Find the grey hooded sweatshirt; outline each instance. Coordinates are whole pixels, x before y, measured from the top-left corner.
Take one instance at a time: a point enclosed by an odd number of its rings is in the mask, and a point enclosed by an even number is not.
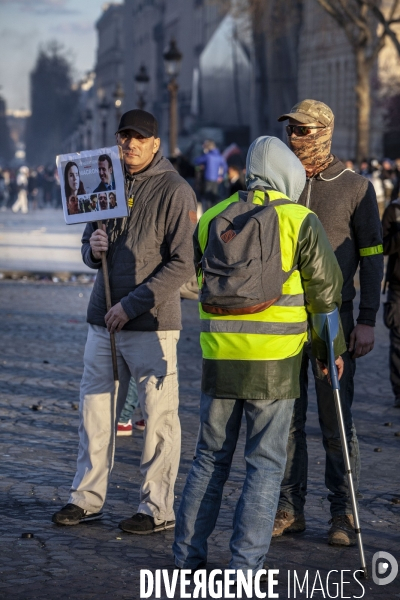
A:
[[[109,249],[107,255],[112,305],[120,302],[130,320],[124,326],[123,330],[148,331],[181,329],[180,286],[189,280],[193,273],[191,237],[196,223],[197,202],[193,190],[176,171],[168,160],[158,152],[147,169],[135,175],[129,183],[134,199],[134,204],[127,218],[109,220],[107,226]],[[89,240],[95,228],[94,224],[87,224],[82,239],[82,255],[84,263],[94,269],[99,269],[88,306],[87,321],[92,324],[105,327],[104,317],[107,313],[103,274],[100,261],[96,261],[92,255]]]
[[[268,136],[263,136],[256,139],[251,145],[248,152],[246,162],[246,184],[249,191],[258,187],[262,187],[267,190],[269,189],[276,190],[284,194],[293,202],[297,203],[306,183],[306,176],[304,168],[299,160],[292,152],[288,152],[288,148],[282,141],[277,138]]]
[[[278,215],[285,212],[285,216],[279,223],[282,242],[286,238],[285,252],[293,256],[291,267],[299,271],[304,297],[304,306],[312,320],[312,314],[330,312],[340,306],[343,279],[336,259],[323,228],[316,215],[305,207],[295,204],[276,208]],[[252,342],[243,332],[243,348],[239,346],[237,337],[232,339],[235,359],[220,359],[203,357],[202,392],[217,398],[258,399],[290,399],[300,396],[299,379],[302,355],[301,343],[297,355],[285,355],[285,333],[280,334],[282,339],[282,358],[274,360],[248,358],[246,352]],[[254,141],[249,150],[247,158],[247,184],[250,189],[259,188],[281,192],[296,202],[305,186],[306,176],[302,164],[283,142],[276,138],[264,136]],[[322,360],[326,359],[326,344],[313,334],[312,345],[315,356]],[[336,356],[345,351],[346,347],[342,330],[335,339]],[[202,254],[196,230],[194,238],[195,260],[199,264]],[[305,322],[293,323],[290,317],[289,324],[307,329]],[[261,331],[256,335],[265,335],[265,344],[269,344],[270,338]],[[293,301],[294,297],[282,297],[283,303]],[[210,345],[218,349],[218,340],[214,338]],[[230,332],[225,332],[225,344],[229,342]],[[236,193],[230,199],[232,203],[239,199]],[[215,216],[216,206],[207,211]],[[241,321],[241,316],[234,316],[232,320]],[[264,312],[275,310],[273,306]],[[207,220],[207,213],[201,218]]]

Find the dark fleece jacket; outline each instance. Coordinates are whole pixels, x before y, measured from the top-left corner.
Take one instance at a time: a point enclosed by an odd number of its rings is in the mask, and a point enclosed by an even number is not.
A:
[[[147,331],[181,329],[181,317],[179,288],[194,275],[192,241],[192,235],[195,227],[197,203],[193,190],[179,175],[168,160],[157,153],[149,167],[134,177],[132,189],[134,204],[127,218],[109,220],[107,226],[109,245],[107,256],[112,304],[121,303],[130,320],[124,325],[124,330]],[[82,254],[84,262],[90,267],[99,270],[88,306],[87,321],[92,324],[105,326],[104,318],[107,314],[103,274],[100,261],[94,260],[89,243],[90,237],[95,228],[94,224],[87,224],[82,239]]]
[[[335,254],[343,275],[342,304],[342,311],[352,310],[355,295],[354,278],[358,266],[360,266],[360,307],[357,323],[374,326],[380,302],[380,291],[383,274],[382,231],[374,188],[367,179],[345,168],[342,162],[336,156],[332,163],[321,173],[307,181],[306,185],[299,199],[299,203],[311,209],[320,219]],[[360,255],[360,250],[373,248],[379,253],[364,256]]]
[[[400,290],[400,200],[398,199],[392,201],[385,210],[382,220],[384,254],[389,256],[387,267],[386,278],[390,288],[397,291]]]

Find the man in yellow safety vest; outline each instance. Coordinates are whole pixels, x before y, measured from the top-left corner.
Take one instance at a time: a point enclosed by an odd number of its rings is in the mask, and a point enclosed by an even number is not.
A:
[[[194,461],[185,486],[176,522],[175,541],[173,547],[176,565],[181,568],[194,570],[204,565],[207,559],[207,539],[214,529],[221,502],[224,483],[228,477],[244,413],[247,424],[245,450],[246,474],[243,489],[236,508],[230,545],[232,556],[229,568],[236,571],[252,569],[253,573],[261,568],[270,543],[282,476],[286,461],[286,447],[294,400],[299,394],[299,377],[303,346],[307,340],[308,321],[312,324],[313,314],[331,312],[340,307],[342,278],[338,264],[319,220],[310,210],[295,203],[305,186],[305,171],[297,157],[276,137],[260,137],[251,144],[247,158],[246,182],[249,192],[247,200],[253,203],[255,217],[260,218],[264,208],[276,217],[283,283],[279,297],[268,303],[241,309],[217,308],[218,296],[213,307],[205,302],[200,303],[201,343],[203,358],[202,389],[200,412],[200,428]],[[216,269],[215,258],[206,251],[215,240],[216,222],[246,199],[239,192],[208,210],[201,218],[194,236],[195,261],[199,268],[200,301],[211,285],[207,280],[217,273],[222,297],[232,283],[222,267]],[[252,287],[251,293],[255,299],[264,281],[254,273],[253,262],[258,260],[256,255],[238,268],[239,258],[228,274],[241,277],[242,287]],[[227,248],[239,243],[245,229],[239,233],[238,219],[233,219],[233,227],[220,234]],[[326,347],[314,332],[312,336],[313,351],[325,373]],[[346,348],[341,329],[335,340],[336,363],[341,377],[343,363],[340,355]],[[266,230],[260,238],[260,255],[269,256],[270,231]],[[256,240],[254,232],[242,245],[244,254]]]

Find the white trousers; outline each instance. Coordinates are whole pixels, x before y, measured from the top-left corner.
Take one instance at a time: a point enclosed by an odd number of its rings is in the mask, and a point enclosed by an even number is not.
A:
[[[174,519],[174,487],[180,460],[181,433],[178,412],[178,391],[176,347],[179,337],[179,331],[136,332],[132,331],[122,331],[116,334],[119,384],[114,385],[109,334],[105,328],[90,324],[84,356],[84,371],[81,384],[80,406],[79,446],[76,475],[73,482],[69,501],[91,512],[99,512],[105,502],[109,478],[113,465],[117,419],[125,401],[131,374],[137,383],[139,401],[146,424],[143,437],[143,449],[140,468],[143,477],[138,512],[153,516],[156,524]]]
[[[21,189],[18,194],[17,200],[16,200],[12,206],[12,211],[16,213],[19,209],[23,213],[27,213],[28,211],[28,203],[27,194],[26,190],[22,189]]]

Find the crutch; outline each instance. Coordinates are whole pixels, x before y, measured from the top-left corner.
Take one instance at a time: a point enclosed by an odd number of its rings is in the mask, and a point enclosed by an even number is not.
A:
[[[354,486],[348,447],[341,404],[340,387],[337,370],[335,363],[334,341],[339,331],[339,312],[337,308],[333,311],[325,314],[320,313],[312,315],[312,326],[317,335],[327,344],[328,366],[335,403],[336,410],[340,433],[341,442],[351,499],[354,522],[362,570],[365,578],[368,578],[367,568],[365,558],[360,526],[357,501]]]

